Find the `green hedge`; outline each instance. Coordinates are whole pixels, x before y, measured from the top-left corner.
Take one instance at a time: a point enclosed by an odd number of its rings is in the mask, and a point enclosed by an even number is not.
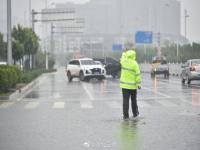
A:
[[[17,83],[28,83],[32,81],[36,78],[43,73],[53,72],[57,70],[54,69],[48,70],[39,69],[41,70],[30,70],[22,72],[21,73],[20,69],[14,66],[12,66],[0,65],[0,93],[4,93],[10,91],[8,90],[15,87]]]
[[[20,83],[21,77],[21,73],[20,69],[14,66],[12,66],[0,65],[0,92],[6,92],[11,88],[15,87],[15,86],[19,81]]]
[[[39,76],[44,73],[54,72],[57,70],[53,69],[47,70],[40,69],[38,70],[29,70],[22,73],[21,80],[22,83],[29,83],[30,82]]]
[[[35,79],[36,78],[44,72],[43,70],[29,70],[31,71],[27,71],[23,72],[23,73],[21,77],[21,82],[24,83],[28,83]]]

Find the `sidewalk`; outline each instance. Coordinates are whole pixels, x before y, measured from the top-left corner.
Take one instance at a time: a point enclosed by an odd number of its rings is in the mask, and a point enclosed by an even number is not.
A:
[[[18,89],[12,93],[4,96],[0,96],[0,101],[9,100],[15,101],[21,98],[33,87],[37,84],[38,84],[39,80],[42,78],[43,74],[40,75],[40,76],[35,79],[31,82],[22,87]]]

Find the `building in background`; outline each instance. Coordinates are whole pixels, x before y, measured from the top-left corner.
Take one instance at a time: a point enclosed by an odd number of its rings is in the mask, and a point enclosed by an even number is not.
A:
[[[182,43],[186,41],[181,35],[181,10],[180,3],[176,0],[125,0],[92,0],[84,4],[64,3],[56,4],[54,10],[59,11],[64,10],[75,9],[74,18],[82,18],[84,21],[84,26],[81,30],[84,33],[78,34],[73,33],[64,35],[63,39],[65,39],[67,44],[61,44],[66,46],[61,50],[65,51],[69,51],[69,47],[73,47],[68,43],[74,43],[75,46],[79,44],[79,48],[84,50],[84,46],[86,49],[97,48],[102,49],[104,46],[104,50],[111,50],[114,43],[121,43],[122,45],[127,41],[134,41],[134,36],[137,31],[152,31],[154,39],[152,44],[157,45],[158,38],[161,39],[161,43],[164,43],[167,39],[167,41],[176,43],[177,42]],[[54,23],[57,26],[70,26],[74,27],[78,25],[71,22]],[[74,29],[62,29],[61,32],[67,32],[71,31],[74,32],[79,31],[78,29]],[[55,18],[59,18],[62,16],[59,15]],[[101,43],[105,44],[102,46]],[[160,37],[158,35],[160,32]],[[42,11],[46,11],[45,9]]]
[[[85,4],[75,4],[71,3],[61,4],[57,4],[55,8],[75,8],[78,17],[85,19],[86,34],[106,34],[113,35],[120,34],[124,35],[129,34],[133,35],[136,31],[141,30],[149,30],[155,33],[159,32],[166,35],[176,36],[180,36],[181,29],[180,28],[181,24],[180,23],[180,2],[173,0],[125,0],[127,1],[119,0],[90,0],[92,1]]]

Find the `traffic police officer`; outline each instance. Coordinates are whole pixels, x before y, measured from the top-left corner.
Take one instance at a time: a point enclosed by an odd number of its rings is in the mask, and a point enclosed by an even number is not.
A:
[[[140,69],[138,64],[136,61],[136,52],[133,50],[127,50],[124,52],[123,53],[120,61],[121,65],[121,70],[120,85],[121,89],[122,87],[123,101],[123,117],[124,119],[128,119],[129,117],[129,99],[131,96],[131,102],[133,117],[137,117],[139,114],[137,103],[137,89],[140,89],[141,85],[141,80]]]

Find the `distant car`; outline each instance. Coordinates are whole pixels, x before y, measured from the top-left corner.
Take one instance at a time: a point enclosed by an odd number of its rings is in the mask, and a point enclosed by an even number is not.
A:
[[[106,74],[109,75],[110,75],[114,78],[119,78],[120,76],[121,69],[121,65],[120,65],[119,61],[116,60],[112,58],[108,57],[104,58],[94,58],[95,61],[100,61],[104,66],[106,70]]]
[[[104,66],[101,61],[95,61],[95,63],[99,65]]]
[[[200,59],[191,59],[189,60],[183,65],[182,66],[182,70],[181,75],[182,83],[184,84],[186,80],[187,84],[190,84],[192,80],[200,80]]]
[[[88,80],[90,80],[92,78],[98,78],[96,79],[101,80],[105,79],[106,72],[103,66],[95,62],[93,59],[89,58],[82,58],[78,59],[74,59],[69,62],[67,66],[66,71],[69,83],[72,79],[76,77],[76,78],[80,78],[81,81]]]
[[[169,78],[169,66],[167,62],[165,57],[163,56],[157,56],[153,57],[153,59],[151,65],[152,66],[151,71],[151,77],[154,77],[158,74],[163,74],[164,76],[164,78]]]

